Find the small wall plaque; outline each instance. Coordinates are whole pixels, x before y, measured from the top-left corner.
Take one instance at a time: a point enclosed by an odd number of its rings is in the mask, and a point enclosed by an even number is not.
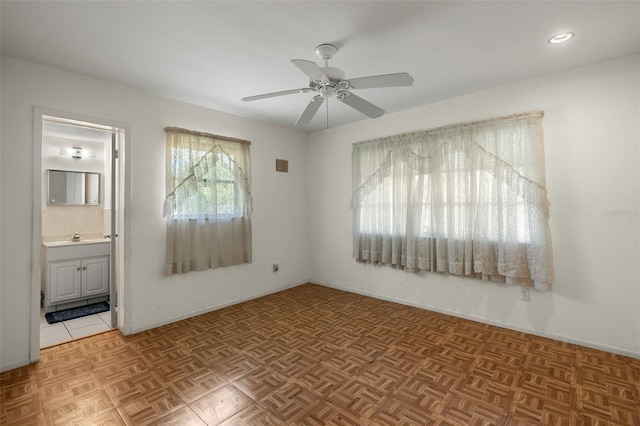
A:
[[[278,159],[276,159],[276,170],[277,172],[281,172],[288,173],[288,160]]]

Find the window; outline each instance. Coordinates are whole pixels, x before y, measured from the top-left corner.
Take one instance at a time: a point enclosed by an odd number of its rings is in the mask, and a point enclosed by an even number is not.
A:
[[[399,267],[410,271],[425,270],[469,276],[512,284],[533,285],[540,289],[547,289],[553,281],[551,245],[548,223],[549,206],[545,187],[541,111],[508,117],[457,125],[354,144],[353,153],[353,210],[354,256],[357,261]]]
[[[216,167],[204,167],[202,172],[197,174],[190,163],[190,159],[193,153],[187,148],[171,148],[171,157],[176,159],[176,177],[178,190],[184,189],[184,197],[181,202],[176,203],[174,217],[187,218],[196,218],[201,215],[224,217],[241,217],[241,201],[237,198],[235,165],[234,156],[221,152],[195,152],[195,156],[205,162],[212,162]]]
[[[166,128],[167,138],[167,180],[164,212],[167,224],[167,254],[165,274],[181,273],[251,262],[251,206],[249,142],[215,135],[176,128]]]

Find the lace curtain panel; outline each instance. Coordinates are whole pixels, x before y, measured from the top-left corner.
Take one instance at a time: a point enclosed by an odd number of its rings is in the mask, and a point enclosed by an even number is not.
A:
[[[166,223],[166,252],[165,275],[190,272],[252,262],[250,163],[250,142],[204,133],[171,127],[164,129],[167,135],[166,152],[167,165],[166,174],[166,194],[164,212]]]
[[[455,125],[383,138],[354,144],[352,154],[353,255],[357,261],[396,267],[409,271],[431,271],[472,277],[511,284],[535,286],[539,290],[548,290],[554,279],[551,239],[548,221],[549,207],[545,182],[542,112],[532,112],[507,117]]]

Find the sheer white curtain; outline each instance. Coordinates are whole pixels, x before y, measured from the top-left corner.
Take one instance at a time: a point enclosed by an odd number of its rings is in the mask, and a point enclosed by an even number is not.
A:
[[[251,205],[250,142],[211,134],[170,127],[164,129],[167,135],[166,154],[166,196],[164,210],[166,222],[166,252],[165,275],[247,263],[252,262],[251,235]]]
[[[549,289],[554,279],[551,239],[548,222],[549,205],[545,183],[542,112],[533,112],[506,117],[456,125],[383,138],[354,144],[352,153],[353,193],[353,255],[357,261],[397,267],[410,271],[423,270],[467,276],[511,284],[530,285],[542,290]]]

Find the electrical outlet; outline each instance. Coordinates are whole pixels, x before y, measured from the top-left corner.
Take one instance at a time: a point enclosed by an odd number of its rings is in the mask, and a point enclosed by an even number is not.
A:
[[[525,287],[522,287],[521,290],[521,300],[524,301],[530,301],[530,289]]]
[[[278,272],[279,268],[278,264],[273,264],[273,271],[274,273]]]

